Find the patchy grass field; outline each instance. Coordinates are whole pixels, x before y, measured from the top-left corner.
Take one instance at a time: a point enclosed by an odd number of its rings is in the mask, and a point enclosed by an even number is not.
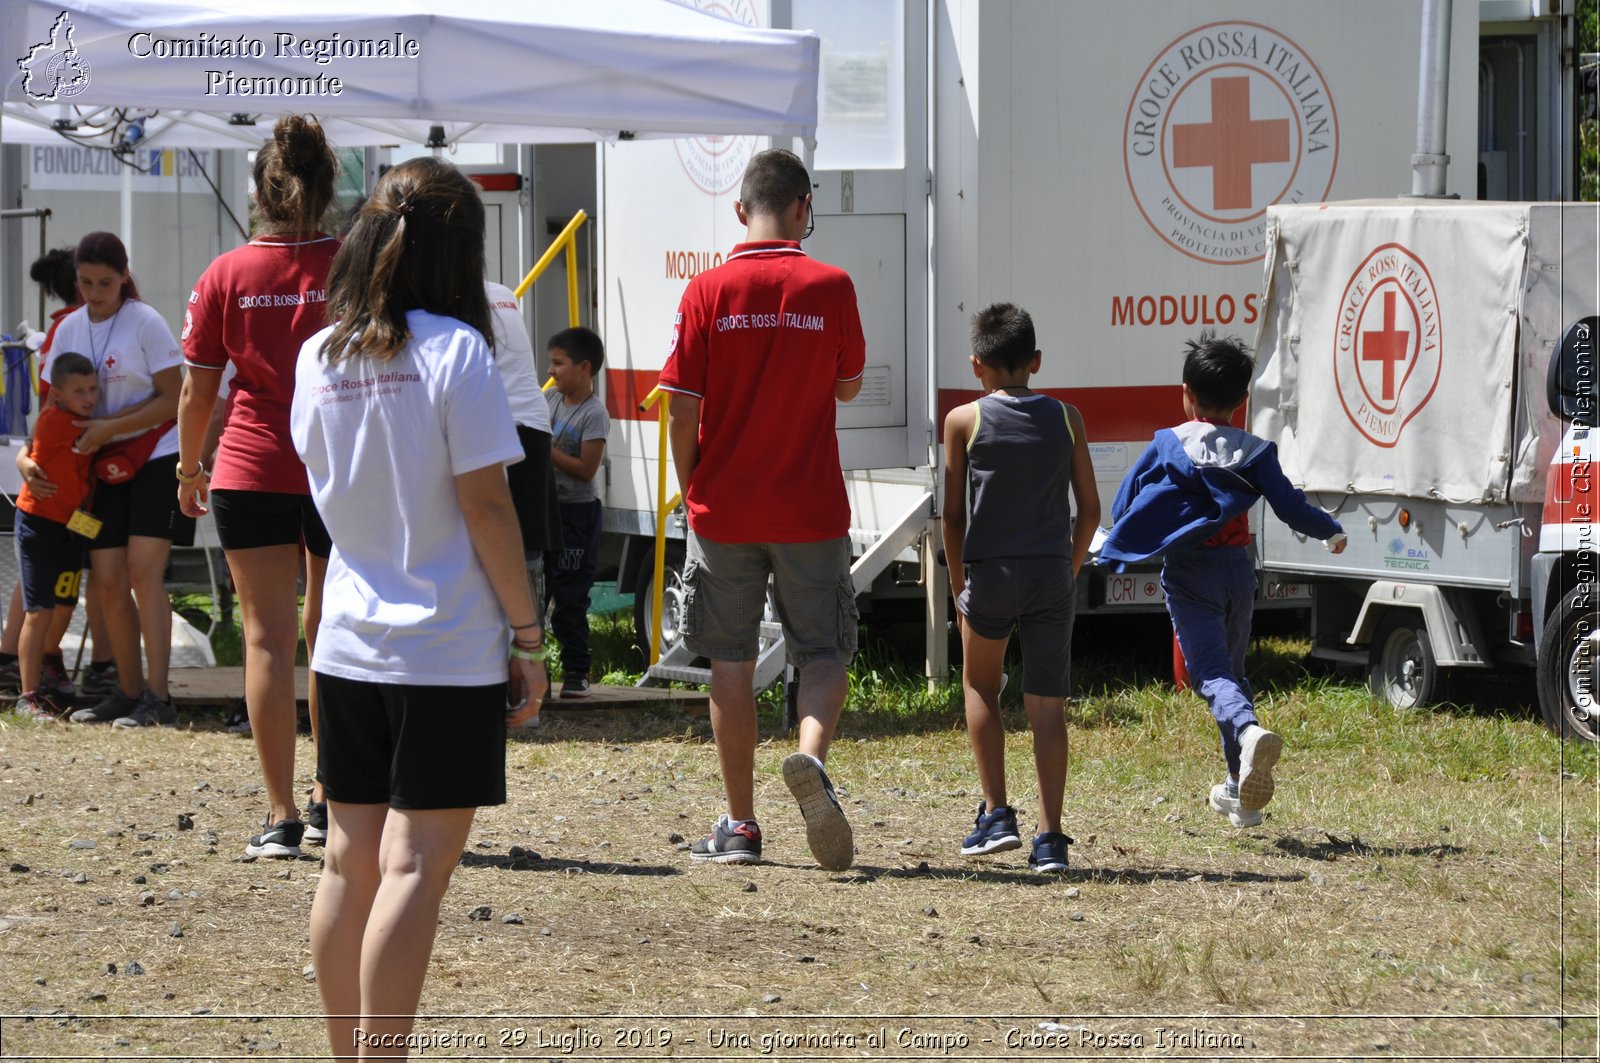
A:
[[[723,807],[707,722],[662,714],[602,722],[555,719],[514,739],[507,754],[511,803],[481,813],[445,903],[418,1031],[435,1039],[418,1058],[877,1058],[1596,1057],[1597,771],[1593,749],[1563,748],[1527,713],[1456,709],[1401,714],[1372,704],[1361,687],[1303,676],[1290,646],[1269,643],[1255,659],[1263,718],[1286,738],[1278,793],[1261,828],[1234,830],[1202,803],[1220,768],[1214,728],[1198,698],[1168,692],[1145,671],[1083,661],[1083,697],[1073,705],[1067,830],[1076,837],[1068,876],[1038,878],[1017,851],[980,863],[956,855],[979,798],[953,690],[928,693],[884,665],[863,661],[830,766],[857,834],[857,867],[835,875],[814,866],[777,765],[792,747],[767,709],[757,791],[770,864],[749,868],[691,867],[683,849]],[[21,724],[6,716],[0,738],[5,815],[0,824],[1,1055],[7,1058],[303,1058],[326,1053],[305,932],[320,861],[243,863],[238,854],[264,811],[251,744],[206,718],[158,732]],[[1012,792],[1030,827],[1034,792],[1029,744],[1018,715],[1007,752]]]

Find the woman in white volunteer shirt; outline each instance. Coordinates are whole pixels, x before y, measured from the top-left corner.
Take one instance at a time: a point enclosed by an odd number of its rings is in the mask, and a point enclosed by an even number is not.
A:
[[[312,667],[319,692],[318,776],[330,806],[323,875],[312,910],[310,936],[330,1041],[337,1055],[351,1051],[356,1031],[391,1040],[410,1032],[432,948],[440,903],[468,836],[476,806],[505,802],[505,728],[536,716],[546,680],[541,626],[536,619],[504,465],[523,457],[489,342],[493,327],[483,285],[484,208],[473,183],[443,160],[427,157],[405,162],[383,175],[334,260],[328,287],[328,317],[337,323],[306,341],[297,364],[290,432],[333,543]]]
[[[130,480],[96,485],[93,512],[104,524],[90,544],[91,592],[100,604],[110,638],[120,687],[100,703],[73,712],[72,722],[111,722],[120,727],[177,724],[177,713],[169,697],[168,672],[171,650],[171,610],[164,579],[171,546],[193,544],[194,520],[180,513],[173,492],[178,445],[174,422],[181,383],[181,351],[167,324],[156,310],[141,300],[129,272],[126,248],[114,233],[93,231],[81,240],[75,252],[78,286],[85,304],[60,322],[50,352],[75,351],[91,358],[100,382],[100,401],[77,446],[89,452],[150,435],[148,457]],[[149,666],[148,683],[141,668],[140,637]],[[22,470],[30,482],[40,474],[37,465]]]

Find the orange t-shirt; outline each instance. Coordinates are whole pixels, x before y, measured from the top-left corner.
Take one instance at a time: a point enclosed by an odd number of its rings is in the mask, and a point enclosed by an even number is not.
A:
[[[46,477],[57,486],[57,493],[48,499],[36,497],[25,482],[17,501],[17,508],[32,515],[65,524],[88,495],[92,473],[93,454],[78,454],[72,447],[84,430],[74,424],[75,416],[53,405],[48,405],[39,413],[29,454],[42,468]]]

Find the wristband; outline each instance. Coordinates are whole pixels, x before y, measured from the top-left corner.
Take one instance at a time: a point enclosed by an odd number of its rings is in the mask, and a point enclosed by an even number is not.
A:
[[[510,625],[510,629],[514,631],[524,630],[537,627],[542,627],[541,623],[536,621],[526,625]]]
[[[535,650],[526,649],[513,643],[509,651],[510,656],[515,659],[524,660],[532,662],[544,662],[548,655],[548,648],[542,644]]]
[[[181,462],[175,466],[175,476],[178,481],[185,484],[191,484],[200,480],[205,475],[205,469],[203,463],[197,461],[197,470],[191,474],[186,474],[182,471]]]

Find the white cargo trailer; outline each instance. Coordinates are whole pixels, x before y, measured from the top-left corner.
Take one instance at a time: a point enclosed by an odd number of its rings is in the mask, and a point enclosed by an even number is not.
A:
[[[1440,696],[1447,672],[1537,667],[1544,719],[1558,731],[1594,742],[1598,729],[1592,671],[1599,599],[1595,595],[1596,498],[1591,481],[1597,392],[1593,340],[1600,295],[1597,262],[1600,210],[1593,204],[1388,201],[1270,209],[1268,283],[1252,409],[1252,431],[1278,442],[1285,473],[1345,526],[1350,545],[1337,557],[1274,521],[1263,522],[1257,541],[1263,568],[1313,585],[1313,654],[1366,667],[1374,693],[1402,706],[1424,704]]]

